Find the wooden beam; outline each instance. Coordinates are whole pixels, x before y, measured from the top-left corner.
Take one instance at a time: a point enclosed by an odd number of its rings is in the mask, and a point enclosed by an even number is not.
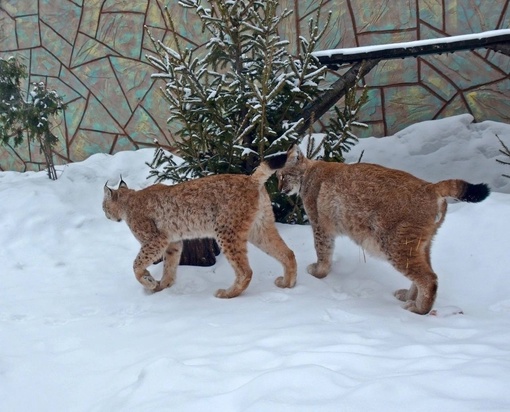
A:
[[[462,50],[472,50],[480,48],[489,48],[502,53],[506,54],[510,53],[510,34],[505,34],[486,37],[464,39],[463,36],[456,36],[460,39],[447,42],[441,42],[425,41],[426,44],[420,45],[420,41],[414,42],[410,42],[411,46],[399,46],[397,42],[386,47],[376,47],[372,50],[361,47],[359,53],[353,53],[353,48],[347,52],[342,52],[342,49],[332,50],[330,54],[318,53],[316,56],[320,62],[332,69],[337,70],[342,64],[351,64],[365,60],[380,59],[394,59],[410,57],[417,57],[423,55],[449,53]],[[418,45],[412,45],[412,43],[418,43]]]
[[[506,42],[508,43],[499,43],[492,45],[488,45],[487,48],[500,53],[510,56],[510,42]]]

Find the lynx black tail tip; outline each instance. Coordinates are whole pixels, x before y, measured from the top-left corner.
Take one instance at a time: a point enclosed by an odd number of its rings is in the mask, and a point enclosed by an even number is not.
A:
[[[490,189],[488,185],[484,183],[476,184],[467,183],[465,190],[460,200],[467,202],[477,203],[482,201],[488,197],[490,193]]]
[[[268,157],[265,158],[265,162],[267,163],[271,170],[274,170],[283,168],[287,160],[287,153],[278,153],[278,154]]]

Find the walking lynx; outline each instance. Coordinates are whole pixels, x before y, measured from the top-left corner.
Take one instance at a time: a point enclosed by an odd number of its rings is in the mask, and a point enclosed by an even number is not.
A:
[[[276,229],[270,199],[264,186],[265,181],[285,162],[285,156],[279,155],[261,164],[251,176],[241,175],[214,175],[171,186],[157,184],[138,191],[130,190],[122,179],[117,190],[105,186],[104,191],[103,209],[107,218],[116,221],[124,220],[142,246],[133,264],[135,276],[144,287],[155,292],[171,286],[175,280],[177,268],[182,250],[182,240],[197,238],[215,238],[235,272],[235,281],[230,288],[217,290],[216,296],[220,298],[230,298],[238,296],[248,287],[252,274],[247,255],[247,245],[248,241],[279,261],[284,266],[284,275],[275,280],[277,287],[288,288],[295,286],[296,276],[296,262],[294,254],[285,244]],[[146,268],[162,256],[165,260],[161,281],[156,281]]]
[[[310,160],[295,146],[288,151],[285,167],[277,171],[280,190],[287,194],[299,194],[312,227],[317,258],[317,262],[308,266],[308,272],[319,279],[325,277],[330,272],[335,235],[345,235],[372,254],[385,258],[400,272],[412,281],[410,289],[397,290],[394,295],[404,303],[404,308],[419,314],[428,314],[435,300],[437,291],[437,276],[431,268],[430,253],[432,239],[445,218],[448,197],[467,202],[481,202],[491,193],[486,184],[471,184],[461,180],[445,180],[434,184],[420,179],[406,172],[387,168],[373,164],[344,164]]]

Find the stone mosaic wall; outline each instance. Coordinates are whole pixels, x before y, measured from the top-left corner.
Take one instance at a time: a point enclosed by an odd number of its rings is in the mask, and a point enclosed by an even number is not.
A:
[[[30,82],[43,81],[65,98],[68,108],[55,129],[62,142],[57,151],[58,163],[81,160],[96,152],[112,153],[151,145],[156,138],[163,144],[170,144],[165,103],[158,93],[159,84],[152,82],[151,75],[154,71],[144,56],[152,52],[152,45],[143,26],[149,26],[154,36],[172,45],[164,17],[163,7],[168,4],[180,34],[190,47],[200,47],[205,41],[198,22],[193,14],[177,5],[177,0],[0,0],[0,58],[16,54],[29,68]],[[477,51],[382,62],[366,77],[370,98],[360,119],[371,126],[365,134],[379,136],[391,134],[415,122],[469,112],[478,120],[510,121],[510,57],[481,49]],[[332,20],[321,49],[348,47],[442,37],[510,27],[510,0],[324,0],[322,12],[332,11]],[[300,33],[307,37],[307,23],[318,7],[316,0],[282,0],[280,5],[296,11],[282,34],[295,44]],[[42,159],[38,151],[26,146],[15,148],[0,146],[0,170],[38,169]]]

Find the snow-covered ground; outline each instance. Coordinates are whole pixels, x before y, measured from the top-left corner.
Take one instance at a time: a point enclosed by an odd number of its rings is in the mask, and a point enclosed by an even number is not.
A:
[[[116,183],[120,174],[132,187],[148,186],[146,162],[152,158],[153,150],[93,155],[88,160],[63,167],[58,182],[49,181],[44,173],[0,172],[0,411],[295,411],[510,411],[510,180],[500,176],[510,172],[510,167],[497,163],[500,146],[495,134],[510,145],[510,125],[492,122],[473,124],[469,115],[413,125],[391,138],[362,140],[349,155],[349,161],[356,161],[364,149],[363,160],[404,169],[431,180],[458,177],[477,183],[485,180],[495,191],[482,204],[453,203],[432,248],[432,261],[440,280],[436,308],[441,316],[418,316],[402,309],[391,293],[409,282],[385,262],[371,258],[347,239],[338,239],[333,272],[322,281],[305,273],[305,267],[315,259],[310,227],[277,225],[284,238],[298,258],[298,283],[294,289],[279,290],[272,282],[280,273],[279,263],[252,247],[249,255],[255,274],[247,291],[237,299],[223,300],[213,297],[214,290],[230,285],[234,272],[221,255],[214,268],[180,267],[175,286],[155,295],[146,294],[133,276],[131,267],[138,245],[125,224],[107,221],[101,209],[104,182]],[[156,276],[161,275],[161,264],[150,268]],[[463,315],[450,315],[457,307]]]

